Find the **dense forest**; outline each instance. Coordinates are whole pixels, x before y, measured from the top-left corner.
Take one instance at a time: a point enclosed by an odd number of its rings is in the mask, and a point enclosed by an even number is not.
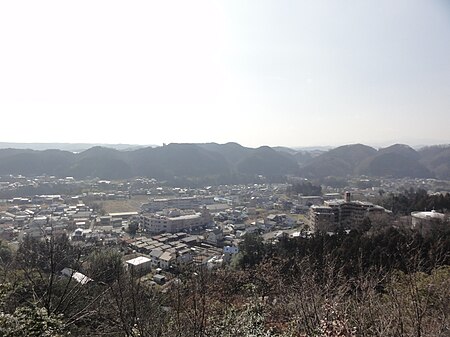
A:
[[[425,189],[414,189],[413,188],[397,193],[390,193],[381,196],[377,202],[387,209],[392,210],[393,213],[397,215],[408,215],[414,211],[426,211],[435,210],[443,213],[450,211],[450,193],[441,194],[443,193],[429,195]]]
[[[319,234],[308,239],[281,237],[277,244],[264,242],[259,235],[247,235],[240,245],[240,252],[228,265],[213,271],[197,266],[184,267],[177,270],[175,278],[162,288],[151,286],[124,270],[120,248],[86,250],[72,246],[66,236],[50,237],[43,241],[26,238],[14,252],[4,245],[0,245],[0,336],[181,336],[448,336],[450,305],[450,237],[448,228],[437,229],[425,237],[408,230],[386,227],[375,231],[340,233],[331,236]],[[81,271],[95,281],[84,285],[59,275],[65,266]]]
[[[290,196],[294,195],[313,196],[318,196],[322,195],[322,190],[321,186],[313,185],[311,182],[307,181],[301,181],[303,182],[298,182],[288,186],[286,193]]]

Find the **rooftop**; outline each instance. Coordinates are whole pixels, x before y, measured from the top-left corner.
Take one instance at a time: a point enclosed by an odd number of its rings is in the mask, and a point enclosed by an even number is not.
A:
[[[133,259],[126,261],[126,263],[136,266],[138,266],[140,265],[148,262],[152,260],[148,258],[143,256],[140,256]]]
[[[443,220],[445,218],[445,214],[437,212],[434,210],[431,211],[413,212],[412,211],[411,216],[422,219],[426,219],[430,218],[439,219]]]

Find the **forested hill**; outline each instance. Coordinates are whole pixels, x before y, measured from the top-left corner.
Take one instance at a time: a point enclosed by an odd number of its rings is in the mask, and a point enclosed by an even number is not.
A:
[[[9,174],[36,175],[45,174],[59,176],[72,176],[77,178],[96,177],[107,179],[117,179],[144,176],[165,180],[183,177],[193,177],[225,179],[229,182],[243,176],[263,175],[267,177],[279,177],[289,174],[298,174],[298,165],[294,157],[279,152],[269,147],[247,148],[235,143],[221,144],[171,144],[161,147],[150,147],[127,151],[121,151],[104,147],[94,147],[79,153],[75,153],[59,150],[49,150],[41,151],[21,149],[0,149],[0,175]]]
[[[343,177],[357,175],[393,177],[409,177],[450,179],[450,146],[436,146],[424,148],[417,151],[406,145],[398,144],[378,150],[362,144],[345,145],[325,152],[296,151],[288,148],[263,146],[258,148],[245,147],[235,143],[218,144],[214,143],[192,144],[174,144],[158,147],[147,147],[125,151],[97,146],[79,153],[60,150],[0,149],[0,175],[6,174],[72,176],[77,178],[98,177],[104,179],[120,179],[143,176],[164,180],[182,181],[188,178],[193,178],[206,183],[235,183],[244,182],[258,175],[262,175],[270,179],[276,179],[288,175],[296,175],[311,178],[321,178],[329,176]]]
[[[313,178],[320,178],[330,176],[341,176],[339,177],[361,175],[380,177],[388,177],[401,178],[405,177],[418,178],[429,178],[450,179],[450,145],[434,146],[421,149],[417,151],[407,145],[401,144],[397,144],[377,150],[371,147],[360,144],[353,144],[339,147],[326,152],[309,160],[300,170],[300,175]]]

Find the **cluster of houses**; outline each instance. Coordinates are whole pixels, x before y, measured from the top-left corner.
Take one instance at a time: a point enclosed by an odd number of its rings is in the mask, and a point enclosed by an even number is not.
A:
[[[90,228],[95,220],[95,215],[92,209],[76,199],[72,200],[71,204],[66,204],[60,195],[42,195],[31,198],[15,198],[9,201],[9,205],[6,210],[0,213],[0,237],[6,238],[10,240],[18,238],[22,235],[26,235],[39,238],[51,234],[56,234],[68,233],[80,227],[86,229]]]
[[[209,268],[213,268],[221,264],[222,262],[230,259],[232,255],[238,253],[238,248],[232,246],[218,247],[208,242],[205,236],[195,235],[190,235],[184,232],[178,233],[165,233],[149,237],[143,236],[132,239],[124,240],[131,253],[137,253],[146,258],[140,260],[144,265],[146,270],[149,268],[168,270],[181,266],[192,264],[205,266]],[[141,268],[137,264],[134,268]]]
[[[271,240],[283,235],[306,237],[316,231],[333,232],[340,228],[349,229],[358,227],[367,218],[392,216],[388,210],[369,202],[353,200],[348,192],[342,199],[340,192],[332,192],[319,196],[285,196],[287,184],[263,184],[210,186],[199,189],[186,189],[161,186],[154,180],[137,179],[129,182],[94,181],[92,190],[83,196],[37,195],[30,197],[16,197],[9,200],[0,215],[0,238],[8,240],[20,240],[24,234],[38,238],[51,234],[67,234],[75,245],[118,245],[126,250],[131,258],[125,261],[127,268],[140,274],[152,270],[169,271],[182,265],[201,265],[211,268],[221,265],[237,253],[240,240],[248,233],[258,233]],[[86,197],[93,199],[129,199],[133,191],[138,191],[149,197],[140,210],[100,215],[84,203]],[[413,214],[414,227],[426,230],[427,224],[442,219],[443,215],[432,212]],[[132,224],[138,229],[136,234],[127,234],[123,229],[129,229]],[[72,271],[66,270],[65,274],[87,281]],[[76,184],[70,177],[58,183]],[[309,225],[300,228],[302,224]]]

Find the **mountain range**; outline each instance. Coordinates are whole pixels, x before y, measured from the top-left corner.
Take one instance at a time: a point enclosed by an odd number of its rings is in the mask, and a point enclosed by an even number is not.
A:
[[[295,175],[311,178],[321,178],[329,176],[342,177],[360,175],[379,177],[406,177],[450,179],[450,145],[424,147],[417,151],[407,145],[397,144],[385,148],[377,149],[361,144],[346,145],[326,151],[319,150],[301,151],[284,147],[268,147],[250,148],[234,143],[219,144],[215,143],[188,144],[173,143],[165,146],[136,148],[125,151],[101,146],[96,146],[78,153],[62,150],[0,149],[0,176],[6,174],[72,176],[78,178],[96,177],[104,179],[121,179],[142,176],[165,180],[181,178],[227,177],[226,181],[232,181],[237,177],[262,175],[268,177],[279,177],[287,175]]]
[[[51,149],[56,149],[68,151],[76,153],[81,152],[93,147],[98,146],[111,148],[119,150],[134,150],[140,148],[151,146],[152,147],[156,147],[156,145],[147,145],[125,144],[113,144],[91,143],[20,143],[4,142],[0,142],[0,149],[7,149],[11,148],[18,149],[44,150]]]

